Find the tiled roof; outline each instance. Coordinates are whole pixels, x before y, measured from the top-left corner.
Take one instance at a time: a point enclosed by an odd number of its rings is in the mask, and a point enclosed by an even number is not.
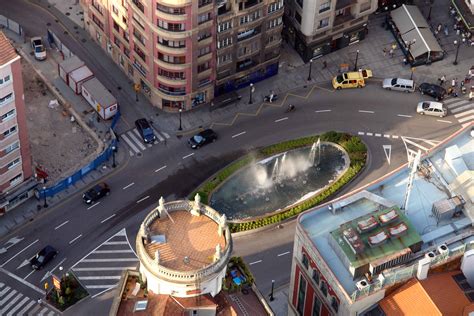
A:
[[[1,66],[7,63],[13,59],[18,56],[18,55],[8,39],[3,32],[0,31],[0,66]]]

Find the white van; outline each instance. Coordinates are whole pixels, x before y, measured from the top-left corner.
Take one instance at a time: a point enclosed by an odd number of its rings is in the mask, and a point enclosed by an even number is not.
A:
[[[431,115],[435,116],[444,117],[447,115],[447,110],[444,106],[443,103],[432,101],[423,101],[418,103],[417,109],[417,113],[421,114],[422,115],[426,114],[427,115]]]
[[[389,90],[399,91],[406,92],[414,92],[415,90],[415,84],[413,80],[404,79],[398,78],[388,78],[383,80],[383,88]]]

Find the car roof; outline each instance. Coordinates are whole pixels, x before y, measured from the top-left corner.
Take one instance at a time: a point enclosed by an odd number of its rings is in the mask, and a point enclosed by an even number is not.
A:
[[[40,252],[49,252],[56,251],[56,249],[50,245],[48,245],[44,247]]]
[[[422,101],[425,103],[429,103],[431,108],[433,108],[442,109],[443,107],[443,103],[439,102],[431,101]]]
[[[137,124],[148,127],[149,125],[148,121],[144,118],[139,118],[141,119],[137,119],[135,122],[135,124]]]
[[[413,85],[413,80],[406,79],[400,78],[394,78],[396,79],[398,84],[411,85]]]
[[[207,129],[202,131],[197,135],[206,136],[208,136],[216,133],[211,129]]]

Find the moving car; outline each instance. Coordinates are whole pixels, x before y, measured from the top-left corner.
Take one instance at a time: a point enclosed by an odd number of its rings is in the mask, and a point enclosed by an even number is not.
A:
[[[207,129],[195,135],[189,139],[188,144],[192,147],[190,148],[196,149],[208,143],[213,142],[218,139],[217,138],[217,134],[211,129]]]
[[[423,101],[418,103],[417,108],[417,113],[424,115],[424,114],[442,117],[445,117],[447,114],[447,110],[443,105],[443,103],[431,101]]]
[[[45,60],[46,58],[46,50],[43,44],[42,38],[40,37],[35,37],[31,38],[31,45],[34,53],[35,59],[40,60]]]
[[[418,88],[422,95],[426,94],[434,98],[438,101],[442,100],[445,97],[446,91],[444,88],[438,85],[434,84],[426,83],[422,83]]]
[[[363,70],[343,73],[333,78],[332,83],[334,89],[339,90],[345,88],[361,88],[365,86],[365,79],[372,77],[372,71],[367,69]]]
[[[53,247],[49,245],[48,245],[41,250],[30,260],[30,264],[32,268],[36,270],[40,270],[42,268],[58,254],[58,251]]]
[[[135,123],[136,127],[143,139],[144,143],[151,143],[155,141],[156,139],[156,135],[155,137],[154,131],[151,127],[149,123],[145,118],[142,118],[135,121]]]
[[[105,196],[107,196],[110,194],[110,190],[109,186],[105,183],[104,182],[98,184],[83,194],[83,199],[86,204],[91,204],[96,201]]]
[[[384,89],[397,91],[408,92],[414,92],[415,90],[415,85],[413,80],[404,79],[398,78],[388,78],[383,80],[383,85],[382,85]]]

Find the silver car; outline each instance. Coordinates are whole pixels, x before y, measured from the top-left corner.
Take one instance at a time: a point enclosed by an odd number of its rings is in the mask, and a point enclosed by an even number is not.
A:
[[[414,92],[415,90],[415,84],[413,80],[404,79],[398,78],[388,78],[383,80],[383,88],[389,90],[399,91],[406,92]]]
[[[417,113],[421,114],[422,115],[426,114],[427,115],[431,115],[435,116],[444,117],[448,114],[446,109],[443,104],[443,103],[432,101],[423,101],[418,103],[417,108]]]

